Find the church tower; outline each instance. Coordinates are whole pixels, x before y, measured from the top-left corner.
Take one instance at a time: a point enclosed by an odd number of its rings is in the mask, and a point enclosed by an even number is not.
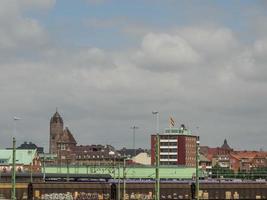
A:
[[[57,142],[63,133],[63,129],[64,125],[63,120],[59,113],[56,111],[54,115],[52,117],[50,121],[50,140],[49,149],[49,153],[53,154],[57,154]]]

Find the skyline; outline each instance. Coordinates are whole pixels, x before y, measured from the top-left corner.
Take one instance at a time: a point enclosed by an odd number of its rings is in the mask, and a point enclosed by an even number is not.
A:
[[[57,106],[65,122],[77,139],[78,144],[111,144],[116,147],[131,146],[132,131],[129,127],[138,126],[136,133],[136,146],[148,148],[150,135],[155,129],[155,122],[151,112],[156,109],[160,114],[160,129],[168,128],[168,119],[171,115],[176,121],[177,125],[184,124],[201,137],[201,144],[219,146],[226,137],[230,145],[237,149],[265,150],[267,109],[266,105],[267,73],[267,23],[266,2],[261,0],[251,1],[246,0],[234,1],[184,1],[164,0],[146,1],[80,0],[76,1],[66,0],[2,0],[0,4],[0,90],[1,94],[0,107],[0,131],[1,135],[0,148],[12,143],[14,132],[13,116],[22,118],[16,124],[18,144],[28,140],[47,148],[49,133],[49,120]]]

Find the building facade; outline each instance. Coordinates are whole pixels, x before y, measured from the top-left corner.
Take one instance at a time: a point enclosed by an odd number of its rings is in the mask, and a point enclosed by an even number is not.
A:
[[[182,124],[180,128],[172,128],[166,129],[164,133],[163,134],[159,134],[160,143],[159,147],[160,161],[160,165],[178,165],[190,167],[195,167],[196,161],[196,144],[197,136],[192,135],[192,133],[183,125]],[[151,135],[151,165],[155,164],[156,157],[155,153],[156,147],[156,135]]]
[[[218,165],[219,167],[224,168],[230,168],[231,164],[230,159],[230,153],[234,151],[228,144],[227,140],[225,138],[224,142],[221,147],[217,147],[213,148],[206,146],[201,146],[200,149],[200,153],[203,155],[212,162],[212,166]]]
[[[40,172],[41,170],[41,162],[36,149],[17,149],[16,152],[16,172],[20,173],[23,172],[31,172],[29,171],[36,172]],[[11,149],[0,149],[0,174],[3,173],[11,173],[13,160],[13,150]]]
[[[75,164],[80,165],[109,165],[121,163],[122,165],[123,160],[121,156],[115,149],[115,148],[109,145],[79,145],[81,146],[76,146],[75,151]]]
[[[249,171],[253,169],[267,168],[267,152],[263,151],[246,151],[248,150],[241,151],[237,151],[230,147],[228,144],[227,140],[225,138],[224,142],[221,147],[209,148],[211,147],[206,146],[202,146],[200,147],[200,151],[206,158],[212,162],[212,167],[217,166],[221,168],[230,169],[234,171],[236,173],[239,171]]]
[[[78,145],[73,135],[67,126],[64,129],[64,124],[63,119],[57,111],[53,115],[50,120],[50,126],[49,149],[49,154],[42,157],[44,161],[48,164],[69,165],[67,164],[74,165],[103,165],[112,163],[116,162],[123,162],[123,159],[119,152],[116,151],[115,148],[110,145]],[[47,159],[52,156],[54,159]]]
[[[68,163],[69,162],[73,162],[75,158],[75,153],[74,155],[75,148],[77,143],[69,129],[66,126],[64,129],[64,123],[62,118],[58,112],[56,110],[56,112],[52,117],[50,121],[50,136],[49,141],[50,139],[49,153],[52,154],[56,154],[58,159],[58,164]]]

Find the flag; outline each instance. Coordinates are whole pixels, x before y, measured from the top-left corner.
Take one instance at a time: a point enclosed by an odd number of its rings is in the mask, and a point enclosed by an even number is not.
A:
[[[171,117],[170,117],[169,121],[170,127],[174,127],[175,123],[174,119]]]

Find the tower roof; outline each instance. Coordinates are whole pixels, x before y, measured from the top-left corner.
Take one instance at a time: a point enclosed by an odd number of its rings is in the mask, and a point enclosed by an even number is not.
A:
[[[69,143],[77,144],[76,140],[75,139],[72,134],[68,128],[67,126],[64,130],[62,136],[61,134],[60,142],[64,142]]]
[[[222,144],[221,148],[226,149],[231,149],[227,142],[227,140],[225,138],[223,145]]]
[[[63,120],[59,113],[56,111],[55,113],[51,118],[50,123],[58,123],[58,122],[63,124]]]

